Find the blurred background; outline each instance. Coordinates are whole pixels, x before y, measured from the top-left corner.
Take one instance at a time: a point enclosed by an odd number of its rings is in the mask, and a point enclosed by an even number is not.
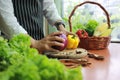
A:
[[[106,17],[103,11],[104,10],[101,10],[98,6],[90,4],[86,4],[84,5],[83,5],[76,10],[73,18],[73,23],[72,21],[73,28],[74,28],[80,24],[80,23],[84,23],[83,24],[87,22],[87,21],[91,19],[95,19],[97,21],[101,23],[101,22],[105,22],[106,21]],[[113,30],[111,36],[112,37],[111,42],[120,42],[120,0],[88,0],[90,1],[94,1],[100,3],[108,12],[110,16],[111,24],[111,28],[113,28]],[[63,19],[66,24],[67,29],[69,30],[68,19],[69,16],[74,7],[75,6],[80,3],[85,1],[87,0],[55,0],[55,4],[56,3],[59,14],[61,15]],[[47,33],[45,34],[48,34],[56,30],[53,26],[53,28],[49,27],[46,27]],[[74,29],[73,30],[74,32]]]
[[[101,10],[98,6],[90,4],[86,4],[81,6],[75,11],[74,17],[72,17],[72,19],[73,33],[76,29],[76,25],[77,26],[81,27],[81,24],[85,24],[88,20],[93,19],[99,22],[99,23],[106,22],[106,17],[103,11],[104,10]],[[108,12],[110,16],[111,25],[111,29],[112,27],[113,29],[111,36],[112,40],[111,38],[111,42],[120,42],[120,0],[88,0],[90,1],[94,1],[100,3]],[[76,6],[77,4],[81,4],[79,3],[83,2],[87,0],[54,0],[57,8],[60,15],[63,19],[66,25],[66,27],[69,31],[68,18],[69,16],[75,5]],[[45,32],[45,35],[50,34],[52,32],[56,31],[56,28],[54,27],[48,27],[51,26],[47,23],[46,19],[44,19],[45,21],[45,30],[44,28]],[[0,33],[1,35],[1,31]]]

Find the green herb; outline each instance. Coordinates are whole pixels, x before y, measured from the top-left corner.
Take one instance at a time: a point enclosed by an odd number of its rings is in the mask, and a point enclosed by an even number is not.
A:
[[[19,34],[21,35],[14,36],[9,42],[0,36],[0,80],[82,80],[82,78],[81,67],[76,68],[72,69],[69,69],[64,66],[61,62],[56,59],[50,59],[48,58],[44,55],[40,55],[36,49],[30,48],[30,37],[23,34]]]

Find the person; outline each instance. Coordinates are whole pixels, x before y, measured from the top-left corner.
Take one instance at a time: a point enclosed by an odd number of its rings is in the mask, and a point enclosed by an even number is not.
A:
[[[39,52],[48,51],[59,51],[55,49],[54,50],[53,46],[63,46],[64,44],[60,43],[64,41],[65,40],[56,35],[64,34],[63,33],[67,35],[72,33],[66,30],[65,27],[64,22],[63,24],[62,19],[59,15],[57,11],[56,7],[54,3],[54,0],[0,0],[0,29],[9,39],[14,36],[12,35],[23,33],[28,35],[31,36],[31,47],[36,48]],[[56,26],[56,27],[58,31],[56,32],[54,32],[46,36],[44,36],[43,27],[43,16],[45,16],[45,17],[52,26]]]

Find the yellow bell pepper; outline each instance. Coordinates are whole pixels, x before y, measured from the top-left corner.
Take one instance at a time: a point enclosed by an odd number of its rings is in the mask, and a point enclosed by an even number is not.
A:
[[[68,35],[67,38],[68,43],[66,48],[69,49],[73,49],[77,48],[80,41],[78,37],[74,35]]]

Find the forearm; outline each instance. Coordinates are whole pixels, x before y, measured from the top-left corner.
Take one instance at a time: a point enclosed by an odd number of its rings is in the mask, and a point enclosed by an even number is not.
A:
[[[4,34],[5,32],[5,35],[9,38],[10,38],[14,35],[16,34],[23,33],[27,34],[27,33],[22,27],[22,25],[21,27],[17,21],[16,17],[14,16],[14,12],[12,2],[11,0],[0,0],[0,29]]]
[[[31,46],[30,47],[32,48],[36,48],[36,41],[38,40],[36,40],[31,37]]]
[[[53,27],[55,23],[61,21],[62,21],[62,19],[59,14],[57,10],[55,3],[54,5],[54,0],[43,0],[43,10],[44,14],[48,21]]]

